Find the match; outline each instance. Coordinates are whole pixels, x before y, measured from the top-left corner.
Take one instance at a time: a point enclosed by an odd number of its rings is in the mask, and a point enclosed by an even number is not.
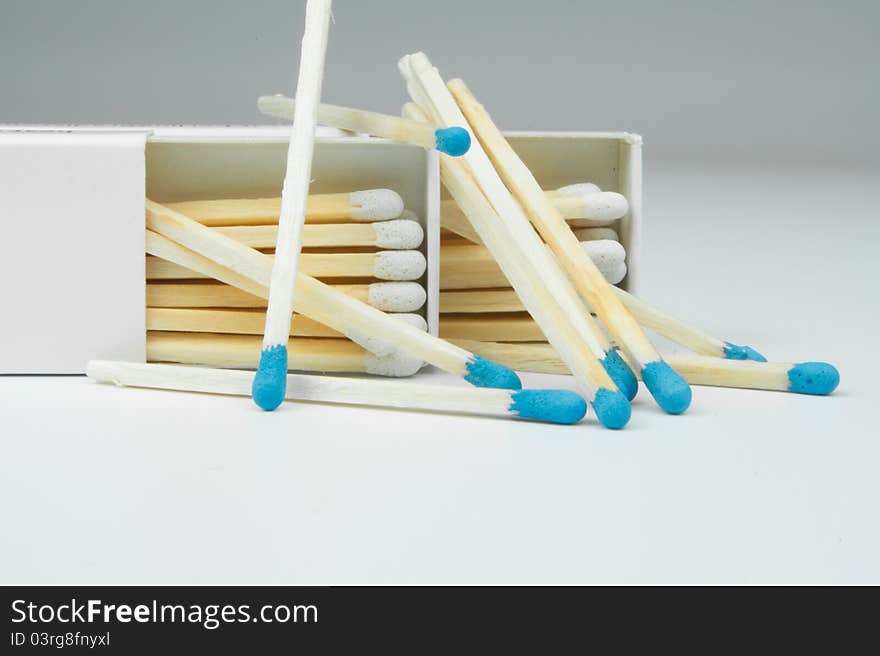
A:
[[[403,250],[399,251],[381,251],[373,253],[305,253],[300,255],[300,265],[303,273],[318,279],[355,278],[373,278],[389,281],[409,281],[418,280],[424,274],[427,265],[425,257],[421,252],[414,250]],[[146,276],[148,280],[177,280],[200,279],[205,276],[169,262],[154,258],[146,258]],[[270,262],[278,257],[268,256]]]
[[[146,303],[148,307],[160,308],[165,307],[215,308],[219,307],[236,308],[266,308],[266,299],[246,292],[228,285],[215,283],[183,283],[153,282],[146,285]],[[384,312],[401,313],[412,313],[423,307],[426,301],[426,292],[423,286],[415,282],[379,282],[370,284],[347,284],[331,285],[332,288]]]
[[[399,218],[404,210],[404,202],[398,193],[390,189],[372,189],[345,193],[314,194],[309,196],[306,205],[305,223],[312,224],[355,222],[373,222],[390,220]],[[281,197],[274,198],[198,200],[167,203],[167,206],[207,226],[278,225],[281,208]]]
[[[404,219],[394,219],[375,223],[323,224],[305,225],[303,229],[302,248],[332,248],[373,247],[381,249],[401,250],[418,249],[424,240],[424,230],[417,221]],[[216,226],[217,231],[253,248],[274,248],[277,238],[277,226],[271,225]]]
[[[318,107],[317,114],[318,123],[331,127],[393,140],[397,142],[417,145],[426,149],[435,149],[451,156],[459,156],[465,153],[470,146],[470,135],[467,130],[459,127],[445,128],[399,117],[321,103]],[[258,99],[258,107],[262,114],[282,118],[293,118],[296,100],[279,94],[268,96],[263,96]]]
[[[564,390],[509,390],[429,385],[398,381],[297,374],[288,374],[285,399],[293,401],[323,403],[532,420],[560,424],[575,424],[585,416],[588,406],[577,393]],[[164,364],[150,364],[107,361],[89,361],[86,374],[97,382],[131,387],[241,396],[249,396],[252,374],[242,371]]]

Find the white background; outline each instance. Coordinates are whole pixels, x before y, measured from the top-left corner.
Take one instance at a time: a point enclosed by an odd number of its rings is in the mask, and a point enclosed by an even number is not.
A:
[[[829,399],[769,392],[695,388],[693,408],[683,417],[666,416],[640,391],[629,427],[619,432],[603,430],[590,419],[578,427],[558,427],[511,421],[286,403],[276,414],[261,413],[249,400],[99,386],[83,378],[0,377],[0,583],[197,583],[880,582],[880,548],[876,370],[878,321],[876,249],[880,236],[876,206],[877,174],[861,172],[821,173],[767,168],[682,170],[653,168],[647,160],[642,297],[728,340],[751,344],[777,361],[828,360],[840,366],[842,387]],[[528,386],[571,386],[569,377],[525,375]],[[460,383],[435,373],[430,382]]]

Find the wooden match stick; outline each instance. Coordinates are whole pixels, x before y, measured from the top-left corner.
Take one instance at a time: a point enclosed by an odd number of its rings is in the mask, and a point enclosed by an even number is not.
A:
[[[374,253],[305,253],[300,255],[300,264],[302,272],[313,277],[323,279],[348,278],[372,278],[391,281],[407,281],[418,280],[426,271],[426,259],[421,252],[412,250],[382,251]],[[146,276],[148,280],[175,280],[198,279],[203,277],[195,272],[189,271],[174,264],[158,259],[148,257],[146,261]],[[267,256],[272,260],[274,256]]]
[[[440,290],[453,289],[477,289],[497,287],[507,287],[509,283],[491,252],[483,246],[472,244],[444,244],[440,251]],[[620,282],[626,276],[625,252],[619,242],[604,240],[584,242],[581,246],[612,285]]]
[[[264,312],[259,311],[235,309],[173,308],[158,308],[146,307],[146,329],[155,331],[198,332],[260,335],[264,326]],[[340,338],[345,336],[321,323],[300,314],[293,314],[291,322],[290,337],[327,337]],[[417,314],[403,313],[391,315],[395,320],[404,321],[420,330],[427,331],[427,324],[424,318]],[[377,352],[367,344],[360,344],[365,348],[381,355],[389,351],[386,347]]]
[[[365,224],[321,224],[304,226],[302,246],[316,248],[375,247],[381,249],[406,250],[419,248],[423,242],[424,230],[417,221],[402,219],[396,219],[387,221]],[[217,226],[216,230],[238,241],[254,248],[267,248],[274,247],[277,240],[277,225],[264,225],[250,226]]]
[[[543,276],[534,266],[542,260],[527,257],[514,241],[508,239],[501,220],[472,177],[472,168],[464,165],[460,159],[441,158],[441,180],[465,212],[482,240],[487,246],[549,339],[560,349],[570,366],[580,387],[593,405],[600,423],[610,428],[621,428],[629,421],[630,409],[627,397],[622,394],[604,365],[612,361],[605,359],[600,362],[597,352],[606,355],[601,351],[600,334],[592,333],[582,317],[580,325],[576,324],[557,302],[546,286],[546,277],[552,274],[554,265],[541,244],[536,246],[549,262]],[[405,57],[400,64],[401,72],[409,83],[411,96],[420,97],[422,89],[417,88],[417,76],[409,65],[409,58]],[[461,115],[436,73],[436,80],[426,79],[426,83],[442,94],[446,94],[446,107]],[[410,118],[419,119],[425,115],[416,105],[408,104],[404,110]],[[443,121],[456,120],[452,112],[447,116],[436,116]],[[526,220],[522,217],[525,226],[537,240]],[[627,368],[621,363],[620,373]],[[633,376],[633,388],[638,387]]]
[[[266,308],[266,300],[228,285],[212,283],[173,283],[147,283],[146,290],[147,307],[234,308]],[[353,284],[333,285],[332,288],[384,312],[409,313],[417,311],[424,306],[426,299],[425,289],[417,282],[379,282],[370,284]]]
[[[691,384],[698,385],[782,391],[813,395],[829,395],[836,389],[839,383],[839,373],[832,364],[821,362],[783,363],[723,359],[709,356],[668,355],[665,360]],[[558,374],[568,374],[569,370],[549,344],[516,344],[481,342],[469,340],[453,340],[456,344],[521,371]]]
[[[288,374],[286,400],[337,404],[527,419],[562,424],[574,424],[582,419],[588,407],[579,395],[566,390],[510,390],[464,388],[372,379]],[[249,372],[177,365],[90,361],[87,366],[87,375],[95,381],[123,386],[242,396],[249,396],[252,376]]]
[[[303,338],[289,339],[286,345],[289,354],[285,377],[288,370],[319,372],[364,373],[393,377],[408,377],[416,374],[423,365],[422,361],[398,351],[379,356],[346,339]],[[165,362],[225,368],[257,369],[261,358],[261,338],[257,335],[233,335],[206,333],[163,332],[148,332],[146,340],[147,359],[152,362]]]
[[[514,372],[472,354],[445,341],[397,321],[380,311],[299,271],[297,275],[297,292],[294,306],[297,311],[336,330],[361,343],[368,339],[383,339],[415,358],[426,361],[445,371],[462,377],[475,386],[520,389],[522,385]],[[263,298],[269,297],[267,287],[271,273],[271,260],[268,256],[235,241],[174,211],[148,200],[146,218],[146,244],[147,252]]]
[[[459,127],[446,128],[394,116],[326,104],[321,103],[318,107],[317,114],[318,122],[323,125],[389,139],[402,143],[414,144],[430,150],[435,149],[451,156],[459,156],[467,152],[470,145],[470,136],[467,130]],[[270,96],[263,96],[258,99],[258,107],[263,114],[283,118],[292,118],[295,110],[295,99],[279,94]]]
[[[562,192],[562,190],[592,185],[573,185],[550,192],[545,192],[548,198],[554,204],[571,227],[602,227],[610,225],[628,212],[628,203],[622,195],[612,192],[603,192],[580,194]],[[441,227],[454,233],[474,243],[481,243],[478,235],[462,211],[452,199],[441,200]]]
[[[439,334],[441,338],[449,340],[465,340],[516,342],[542,342],[547,340],[539,326],[527,313],[520,313],[513,315],[495,315],[488,317],[473,314],[461,316],[440,315]]]
[[[544,239],[556,255],[581,295],[641,372],[643,381],[660,407],[670,414],[680,414],[688,408],[692,399],[690,387],[663,359],[648,339],[635,319],[614,294],[612,287],[590,259],[554,205],[549,201],[533,176],[461,80],[452,80],[448,86],[470,126],[506,183]]]
[[[311,224],[353,222],[374,222],[400,218],[404,210],[404,201],[395,191],[388,189],[372,189],[348,193],[314,194],[307,198],[305,222]],[[209,226],[277,225],[281,208],[281,197],[264,199],[227,199],[188,201],[167,203],[166,206]]]

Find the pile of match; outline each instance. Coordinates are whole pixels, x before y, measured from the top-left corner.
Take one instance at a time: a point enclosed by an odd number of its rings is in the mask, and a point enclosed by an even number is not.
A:
[[[670,416],[685,413],[692,403],[691,385],[711,385],[827,395],[839,385],[837,369],[823,362],[773,363],[752,348],[713,337],[618,288],[626,273],[626,255],[614,226],[627,212],[627,198],[585,182],[558,189],[542,189],[463,80],[445,81],[423,52],[402,57],[398,67],[412,100],[398,117],[320,103],[331,0],[309,0],[295,96],[264,96],[257,101],[262,112],[293,120],[284,183],[278,199],[195,199],[184,202],[146,201],[148,363],[90,361],[87,373],[96,380],[120,385],[251,397],[262,410],[276,410],[285,400],[399,408],[578,424],[592,408],[596,423],[619,430],[631,420],[631,403],[642,387]],[[425,303],[423,227],[394,190],[343,190],[330,194],[309,194],[315,128],[319,124],[439,150],[441,180],[449,196],[441,208],[440,337],[431,336],[419,311]],[[569,374],[576,390],[523,389],[517,371]],[[464,380],[458,385],[429,385],[392,378],[413,377],[426,363]],[[687,348],[693,354],[663,358],[646,334],[646,328]]]

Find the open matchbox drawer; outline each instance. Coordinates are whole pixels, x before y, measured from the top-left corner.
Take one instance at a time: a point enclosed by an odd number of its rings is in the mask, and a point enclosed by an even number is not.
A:
[[[0,373],[66,374],[83,372],[88,359],[145,360],[144,196],[163,202],[219,198],[280,196],[289,128],[279,127],[102,128],[0,127],[0,205],[7,237],[0,248],[5,316],[0,333]],[[321,136],[316,141],[311,190],[315,194],[385,187],[396,190],[422,223],[426,236],[421,249],[428,262],[422,282],[428,294],[422,311],[431,333],[437,335],[439,287],[439,164],[437,155],[415,147],[367,137]],[[586,180],[625,195],[630,203],[630,213],[614,225],[627,252],[628,276],[620,286],[633,290],[637,278],[641,200],[641,139],[626,133],[508,133],[509,140],[546,190]]]

